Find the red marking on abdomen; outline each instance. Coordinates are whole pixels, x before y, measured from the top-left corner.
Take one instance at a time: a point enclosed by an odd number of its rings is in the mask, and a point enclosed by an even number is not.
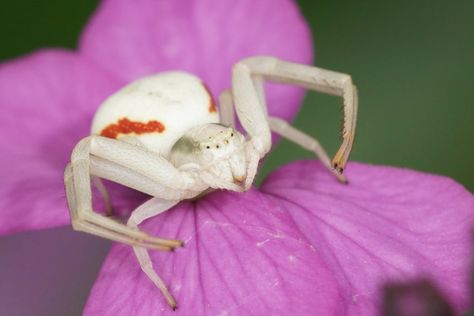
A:
[[[214,98],[211,95],[211,99],[210,104],[208,110],[210,113],[217,112],[216,105]]]
[[[203,85],[207,92],[210,98],[210,104],[208,110],[210,113],[217,112],[216,103],[212,94],[207,86],[203,83]]]
[[[112,138],[116,138],[120,134],[136,134],[138,135],[146,133],[151,133],[156,132],[161,133],[165,130],[165,126],[160,122],[155,120],[149,121],[146,123],[131,121],[127,118],[123,118],[118,121],[118,124],[111,124],[109,125],[101,131],[100,135],[106,137]]]

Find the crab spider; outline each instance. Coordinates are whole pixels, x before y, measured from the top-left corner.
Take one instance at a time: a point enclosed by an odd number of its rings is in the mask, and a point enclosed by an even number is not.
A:
[[[147,249],[172,250],[183,245],[181,241],[156,237],[139,230],[138,225],[145,220],[169,209],[182,200],[195,198],[211,189],[223,189],[240,192],[249,189],[255,177],[259,160],[269,152],[271,145],[271,130],[313,152],[339,181],[346,182],[342,173],[348,159],[354,138],[357,113],[357,91],[349,75],[280,60],[274,57],[256,56],[240,61],[234,66],[232,76],[232,89],[225,90],[220,97],[220,116],[208,90],[199,79],[190,74],[182,72],[167,72],[143,78],[133,82],[107,99],[99,108],[93,120],[92,135],[81,140],[75,147],[65,173],[66,192],[73,228],[79,230],[133,246],[141,268],[161,291],[172,308],[176,308],[176,302],[161,279],[154,270]],[[299,85],[305,88],[343,97],[344,115],[342,143],[332,162],[317,140],[298,130],[282,119],[268,116],[263,86],[263,80]],[[99,178],[107,179],[151,195],[151,199],[133,211],[126,225],[94,212],[92,206],[91,179],[103,197],[109,213],[112,209],[109,196]],[[240,122],[247,135],[242,134],[234,128],[234,106]]]

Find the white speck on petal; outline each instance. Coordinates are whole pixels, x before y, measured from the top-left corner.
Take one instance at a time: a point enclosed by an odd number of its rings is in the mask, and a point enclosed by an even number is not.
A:
[[[173,291],[179,292],[178,291],[181,289],[182,285],[180,282],[177,282],[175,280],[172,286]]]
[[[261,247],[262,246],[273,239],[274,238],[269,238],[260,242],[257,242],[256,245],[257,247]]]
[[[284,233],[278,232],[274,233],[272,232],[268,232],[267,235],[271,237],[255,244],[257,245],[255,246],[259,247],[263,246],[265,244],[270,241],[277,239],[281,239],[287,237]]]
[[[374,291],[366,291],[368,292],[364,292],[352,295],[352,302],[355,303],[357,302],[359,297],[362,296],[366,296],[370,295],[374,293]]]

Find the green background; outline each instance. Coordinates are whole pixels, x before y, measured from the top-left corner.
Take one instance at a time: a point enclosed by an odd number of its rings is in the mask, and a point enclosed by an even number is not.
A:
[[[474,88],[474,1],[468,1],[332,1],[299,0],[299,4],[312,29],[316,46],[316,64],[321,67],[351,74],[359,89],[360,99],[358,129],[352,159],[364,162],[405,167],[451,176],[474,192]],[[36,232],[28,232],[0,238],[0,305],[15,314],[58,315],[72,315],[80,313],[110,243],[92,236],[73,232],[68,227]],[[0,10],[0,60],[8,60],[46,46],[54,46],[74,48],[80,32],[97,5],[97,1],[3,1]],[[339,145],[340,99],[310,92],[295,124],[318,138],[330,153],[334,153]],[[286,162],[313,156],[288,142],[282,141],[263,167],[263,174]],[[43,284],[40,288],[31,285],[32,278]]]

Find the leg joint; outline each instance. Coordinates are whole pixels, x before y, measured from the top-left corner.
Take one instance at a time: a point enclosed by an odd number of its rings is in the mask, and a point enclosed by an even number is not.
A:
[[[276,58],[271,56],[253,56],[242,60],[235,64],[233,68],[233,72],[242,71],[240,70],[246,69],[250,73],[258,75],[264,75],[270,72],[268,70],[274,69],[279,61],[280,60]]]

